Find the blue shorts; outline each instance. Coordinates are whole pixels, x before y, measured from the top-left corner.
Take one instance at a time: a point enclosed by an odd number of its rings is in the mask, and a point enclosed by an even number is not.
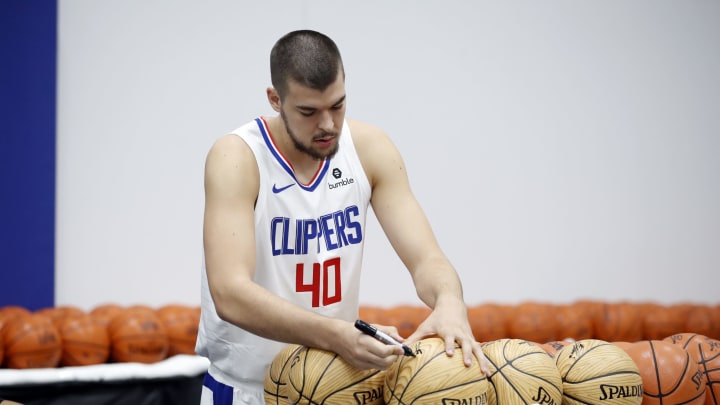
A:
[[[208,388],[213,392],[213,405],[233,405],[233,387],[224,384],[219,382],[212,377],[209,373],[206,373],[203,381],[203,385]]]

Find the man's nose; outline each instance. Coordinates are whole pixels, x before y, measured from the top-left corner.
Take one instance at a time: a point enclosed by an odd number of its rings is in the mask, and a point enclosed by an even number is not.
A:
[[[320,121],[318,125],[319,129],[329,132],[333,130],[334,126],[334,122],[330,113],[331,112],[324,111],[326,112],[322,112],[320,117]]]

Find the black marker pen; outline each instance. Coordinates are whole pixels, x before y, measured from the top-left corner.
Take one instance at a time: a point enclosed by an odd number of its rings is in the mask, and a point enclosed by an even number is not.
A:
[[[409,356],[415,357],[415,355],[409,347],[397,341],[390,336],[379,330],[366,322],[359,319],[355,321],[355,327],[365,334],[371,336],[380,341],[386,344],[399,346],[403,348],[404,355]]]

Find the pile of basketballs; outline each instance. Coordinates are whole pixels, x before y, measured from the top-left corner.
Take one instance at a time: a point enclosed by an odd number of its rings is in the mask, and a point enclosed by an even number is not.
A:
[[[289,345],[277,355],[265,377],[266,404],[330,404],[363,403],[368,405],[441,404],[675,404],[720,405],[720,305],[682,303],[669,305],[649,302],[612,302],[581,300],[569,304],[555,304],[530,301],[512,305],[487,303],[467,307],[470,325],[489,365],[488,375],[481,373],[477,362],[468,368],[462,361],[462,349],[456,345],[456,354],[450,357],[445,354],[445,342],[437,337],[429,337],[410,344],[415,356],[401,356],[388,370],[356,370],[335,353],[297,345]],[[174,304],[155,308],[143,305],[125,306],[104,304],[87,311],[71,306],[60,306],[32,311],[16,306],[0,307],[0,365],[7,369],[45,368],[92,365],[116,362],[154,363],[178,354],[194,354],[200,314],[200,307]],[[430,313],[429,308],[413,305],[386,307],[363,305],[358,317],[373,324],[395,326],[401,336],[409,336]]]

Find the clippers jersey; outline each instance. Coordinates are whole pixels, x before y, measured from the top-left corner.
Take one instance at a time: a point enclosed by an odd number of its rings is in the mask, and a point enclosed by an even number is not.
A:
[[[299,306],[327,316],[352,321],[357,317],[361,266],[364,245],[366,216],[371,194],[371,188],[354,147],[348,125],[344,123],[336,156],[318,163],[318,171],[307,185],[298,181],[290,164],[276,146],[264,118],[258,118],[233,131],[248,144],[255,156],[259,170],[259,190],[255,209],[256,266],[254,281],[270,291]],[[196,348],[198,354],[210,360],[209,374],[222,383],[258,393],[261,400],[266,371],[275,356],[286,344],[259,337],[222,320],[217,316],[208,286],[206,273],[203,262],[201,293],[202,312]]]

